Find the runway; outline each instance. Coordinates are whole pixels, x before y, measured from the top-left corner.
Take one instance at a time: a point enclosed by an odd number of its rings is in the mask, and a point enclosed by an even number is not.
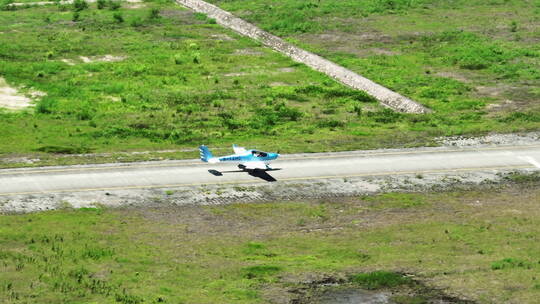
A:
[[[501,146],[478,148],[426,148],[399,150],[383,150],[283,155],[270,165],[277,170],[255,173],[242,172],[232,163],[209,164],[194,160],[74,166],[15,169],[0,169],[0,196],[33,195],[52,193],[68,193],[90,191],[107,191],[137,189],[168,188],[209,184],[234,184],[278,182],[300,180],[310,180],[370,176],[466,172],[523,169],[530,168],[540,170],[540,143],[539,145]]]

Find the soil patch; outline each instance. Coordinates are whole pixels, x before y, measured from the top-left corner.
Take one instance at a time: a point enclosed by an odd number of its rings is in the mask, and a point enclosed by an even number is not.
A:
[[[19,110],[31,106],[31,99],[20,94],[17,89],[11,87],[7,84],[3,78],[0,78],[0,107],[15,110]]]
[[[464,75],[456,72],[446,71],[442,71],[435,74],[435,75],[439,77],[449,78],[465,83],[469,83],[472,81]]]
[[[213,39],[223,41],[231,41],[235,40],[235,39],[225,34],[214,34],[210,36]]]
[[[235,50],[234,54],[237,55],[244,55],[261,56],[265,54],[263,52],[248,48],[244,49],[241,49]]]
[[[117,56],[111,55],[107,54],[109,55],[100,56],[96,56],[90,57],[82,56],[78,57],[85,63],[100,62],[115,62],[124,60],[128,57],[124,56]]]
[[[179,21],[180,21],[181,24],[189,25],[196,24],[204,24],[205,22],[204,20],[200,20],[195,18],[194,13],[191,11],[186,10],[170,9],[162,9],[164,10],[160,10],[160,16],[167,18],[172,19]]]
[[[107,54],[108,55],[96,56],[90,56],[92,57],[84,56],[79,56],[79,60],[71,59],[61,59],[61,61],[67,64],[72,66],[77,64],[80,63],[84,63],[105,62],[116,62],[125,60],[128,56],[118,56]]]

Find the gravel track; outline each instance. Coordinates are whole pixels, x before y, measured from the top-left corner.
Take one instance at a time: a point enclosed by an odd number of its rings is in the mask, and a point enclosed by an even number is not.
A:
[[[176,0],[177,3],[198,12],[206,14],[209,17],[215,19],[217,23],[233,30],[243,35],[259,41],[263,44],[289,57],[295,61],[302,63],[333,78],[342,83],[352,88],[364,91],[375,98],[383,105],[397,111],[409,113],[424,113],[431,112],[431,110],[416,102],[386,88],[339,65],[312,53],[297,47],[241,19],[236,17],[230,13],[204,1],[196,0]]]

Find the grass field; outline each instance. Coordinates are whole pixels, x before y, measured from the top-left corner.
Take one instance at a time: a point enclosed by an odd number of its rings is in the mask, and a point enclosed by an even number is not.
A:
[[[538,11],[533,4],[509,1],[487,5],[456,1],[454,7],[441,5],[436,1],[418,1],[406,6],[397,1],[394,9],[361,8],[376,1],[339,1],[305,2],[233,1],[216,2],[263,27],[363,74],[434,109],[436,113],[428,115],[404,115],[385,110],[365,94],[351,90],[326,77],[220,27],[204,15],[191,13],[170,2],[123,3],[121,7],[110,2],[102,1],[93,4],[55,5],[0,11],[0,77],[27,95],[36,90],[45,93],[34,108],[20,112],[0,110],[0,156],[9,157],[98,152],[135,151],[192,148],[202,143],[220,147],[235,143],[286,152],[361,149],[429,144],[434,136],[484,133],[489,131],[510,132],[538,129],[539,74]],[[505,27],[488,23],[492,12]],[[295,13],[286,18],[281,15],[292,8]],[[476,15],[464,16],[467,11],[480,12]],[[170,157],[187,157],[181,153]]]
[[[440,121],[436,122],[430,119],[431,124],[440,126],[448,123],[457,113],[464,123],[460,126],[463,132],[471,132],[473,121],[478,122],[477,129],[497,128],[482,126],[484,119],[498,119],[507,122],[507,131],[512,131],[518,119],[535,122],[538,129],[540,105],[540,59],[540,1],[460,1],[422,0],[418,1],[398,0],[339,1],[331,0],[305,1],[265,1],[211,0],[211,2],[252,22],[273,33],[337,62],[444,114]],[[459,132],[452,126],[450,132]]]
[[[114,303],[261,303],[275,297],[282,297],[310,277],[348,277],[365,288],[396,284],[402,280],[392,276],[388,282],[380,281],[385,272],[407,273],[428,286],[438,288],[449,294],[485,303],[534,303],[540,294],[540,241],[540,188],[537,180],[476,190],[429,193],[391,193],[372,196],[329,201],[234,204],[223,206],[192,206],[145,209],[70,209],[22,215],[1,215],[0,220],[0,297],[1,303]],[[378,275],[356,275],[372,272]]]

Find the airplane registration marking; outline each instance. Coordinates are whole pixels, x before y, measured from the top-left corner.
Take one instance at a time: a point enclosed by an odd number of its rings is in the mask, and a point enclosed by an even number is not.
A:
[[[217,185],[240,184],[267,183],[266,181],[258,180],[239,180],[237,181],[189,183],[171,184],[157,185],[123,186],[113,187],[91,188],[67,189],[44,191],[16,192],[8,193],[0,193],[0,196],[28,195],[73,192],[107,191],[122,190],[145,189],[173,188],[206,185]],[[533,168],[533,166],[527,165],[521,166],[505,166],[485,167],[469,168],[447,169],[426,170],[406,171],[396,171],[380,173],[370,173],[338,175],[314,176],[307,177],[285,178],[278,180],[281,181],[289,181],[308,180],[323,179],[348,178],[370,176],[406,175],[408,174],[457,172],[464,172],[490,170],[513,169],[524,169]]]
[[[291,157],[291,158],[284,157],[281,161],[299,160],[318,159],[332,158],[361,157],[365,157],[387,155],[427,154],[462,152],[471,152],[492,151],[510,149],[519,150],[523,150],[540,147],[540,145],[529,145],[525,146],[516,146],[494,147],[467,149],[457,149],[449,150],[431,151],[427,150],[421,151],[407,151],[363,153],[351,154],[328,155]],[[96,167],[67,168],[36,170],[26,170],[14,171],[18,169],[3,169],[6,170],[14,170],[10,171],[0,172],[0,175],[30,174],[37,173],[75,172],[111,170],[112,169],[124,169],[155,168],[165,167],[196,166],[207,165],[207,163],[201,162],[188,162],[184,163],[155,164],[139,165],[131,165],[129,164],[123,165]]]

